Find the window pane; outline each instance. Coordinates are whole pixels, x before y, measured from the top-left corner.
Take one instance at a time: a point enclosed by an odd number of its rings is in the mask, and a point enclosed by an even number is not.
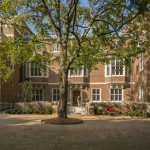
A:
[[[122,89],[119,89],[119,94],[122,94]]]
[[[107,64],[107,75],[110,75],[110,64]]]
[[[100,94],[100,89],[97,89],[97,94]]]
[[[57,95],[59,95],[59,91],[61,90],[57,89]]]
[[[60,97],[60,89],[53,89],[53,101],[58,101]]]
[[[118,89],[115,89],[115,94],[118,94]]]
[[[97,95],[97,101],[100,101],[100,95]]]
[[[53,101],[56,101],[57,98],[56,95],[53,95]]]
[[[111,94],[114,94],[115,92],[115,90],[113,89],[111,89]]]
[[[78,75],[81,76],[82,76],[82,69],[78,69]]]
[[[93,101],[96,101],[96,95],[93,95],[92,97]]]
[[[34,76],[34,70],[35,69],[31,68],[31,76]]]
[[[119,95],[119,99],[121,102],[122,98],[122,95]]]
[[[114,95],[111,95],[111,101],[114,101]]]
[[[56,89],[53,89],[53,94],[56,94]]]
[[[94,95],[95,93],[96,95],[96,90],[95,89],[92,90]]]
[[[87,76],[87,71],[84,67],[84,76]]]
[[[118,101],[118,95],[115,95],[115,101]]]

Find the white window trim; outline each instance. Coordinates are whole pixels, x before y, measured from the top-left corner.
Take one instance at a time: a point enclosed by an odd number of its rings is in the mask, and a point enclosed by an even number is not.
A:
[[[141,53],[139,59],[139,70],[140,72],[144,70],[144,53]]]
[[[52,52],[54,53],[58,53],[59,51],[59,44],[60,43],[56,42],[52,45]],[[57,48],[56,49],[56,47],[57,47]]]
[[[58,88],[52,88],[52,92],[51,90],[52,94],[52,102],[58,102],[59,100],[58,101],[54,101],[53,98],[53,93],[54,95],[53,91],[56,90],[61,90]]]
[[[88,69],[86,69],[86,75],[84,75],[84,67],[82,70],[82,74],[80,75],[71,75],[71,70],[69,70],[68,75],[68,77],[88,77]]]
[[[116,39],[112,41],[112,45],[115,49],[118,45],[119,43],[119,41],[120,40]]]
[[[101,97],[102,97],[101,92],[102,94],[101,90],[102,92],[101,88],[92,88],[91,91],[91,102],[95,103],[99,103],[102,102],[102,98]],[[100,90],[100,101],[93,101],[92,96],[93,98],[93,89],[99,89]]]
[[[140,101],[144,101],[144,87],[145,86],[141,85],[139,87],[139,99]],[[143,87],[143,92],[141,88],[141,87]]]
[[[117,103],[125,101],[124,100],[124,89],[122,88],[110,88],[110,93],[109,91],[110,95],[110,102],[115,102],[113,103],[117,102]],[[122,91],[122,100],[120,101],[111,101],[111,89],[121,89]]]
[[[34,78],[42,78],[40,77],[44,78],[48,78],[49,74],[48,73],[48,67],[46,67],[46,76],[43,75],[39,76],[32,76],[31,73],[31,63],[29,63],[29,77]],[[42,74],[43,74],[43,73],[42,72]]]
[[[121,77],[125,76],[125,72],[126,74],[125,70],[125,66],[123,66],[123,74],[121,75],[112,75],[112,69],[111,65],[112,67],[111,63],[105,63],[105,77],[112,77],[110,76],[115,77],[123,76]],[[109,75],[107,75],[107,65],[109,65]]]

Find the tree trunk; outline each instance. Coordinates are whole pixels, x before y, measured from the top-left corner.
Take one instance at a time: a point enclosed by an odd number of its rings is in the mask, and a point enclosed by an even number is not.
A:
[[[60,96],[58,110],[58,117],[61,118],[67,118],[67,107],[68,93],[68,70],[64,69],[60,69]]]

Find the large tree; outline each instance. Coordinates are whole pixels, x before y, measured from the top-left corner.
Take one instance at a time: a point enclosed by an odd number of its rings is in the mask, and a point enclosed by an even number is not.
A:
[[[0,17],[4,20],[2,21],[13,26],[23,28],[27,28],[21,23],[24,21],[31,27],[33,31],[28,42],[34,44],[38,43],[51,45],[55,42],[59,43],[59,50],[60,54],[55,60],[55,56],[52,56],[48,59],[54,60],[59,62],[60,66],[59,70],[60,86],[60,97],[58,113],[58,117],[63,118],[67,118],[67,110],[68,88],[68,72],[70,68],[79,67],[86,66],[84,67],[90,68],[97,63],[106,61],[108,54],[116,57],[122,57],[127,60],[129,57],[134,55],[137,51],[136,46],[138,41],[136,39],[129,44],[132,44],[130,47],[124,46],[125,42],[131,35],[131,33],[127,35],[128,30],[127,29],[128,23],[132,24],[136,18],[141,18],[141,15],[145,15],[145,11],[149,11],[149,0],[138,0],[138,2],[135,0],[89,0],[85,1],[75,0],[14,0],[16,1],[8,0],[3,0],[0,7]],[[119,47],[112,51],[111,46],[114,38],[118,38],[120,42]],[[28,60],[22,57],[21,61],[22,60]]]

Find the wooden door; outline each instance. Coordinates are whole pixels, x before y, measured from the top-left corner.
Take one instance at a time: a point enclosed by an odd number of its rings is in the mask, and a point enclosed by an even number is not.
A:
[[[80,91],[73,91],[73,106],[78,106],[77,97],[80,96]]]

